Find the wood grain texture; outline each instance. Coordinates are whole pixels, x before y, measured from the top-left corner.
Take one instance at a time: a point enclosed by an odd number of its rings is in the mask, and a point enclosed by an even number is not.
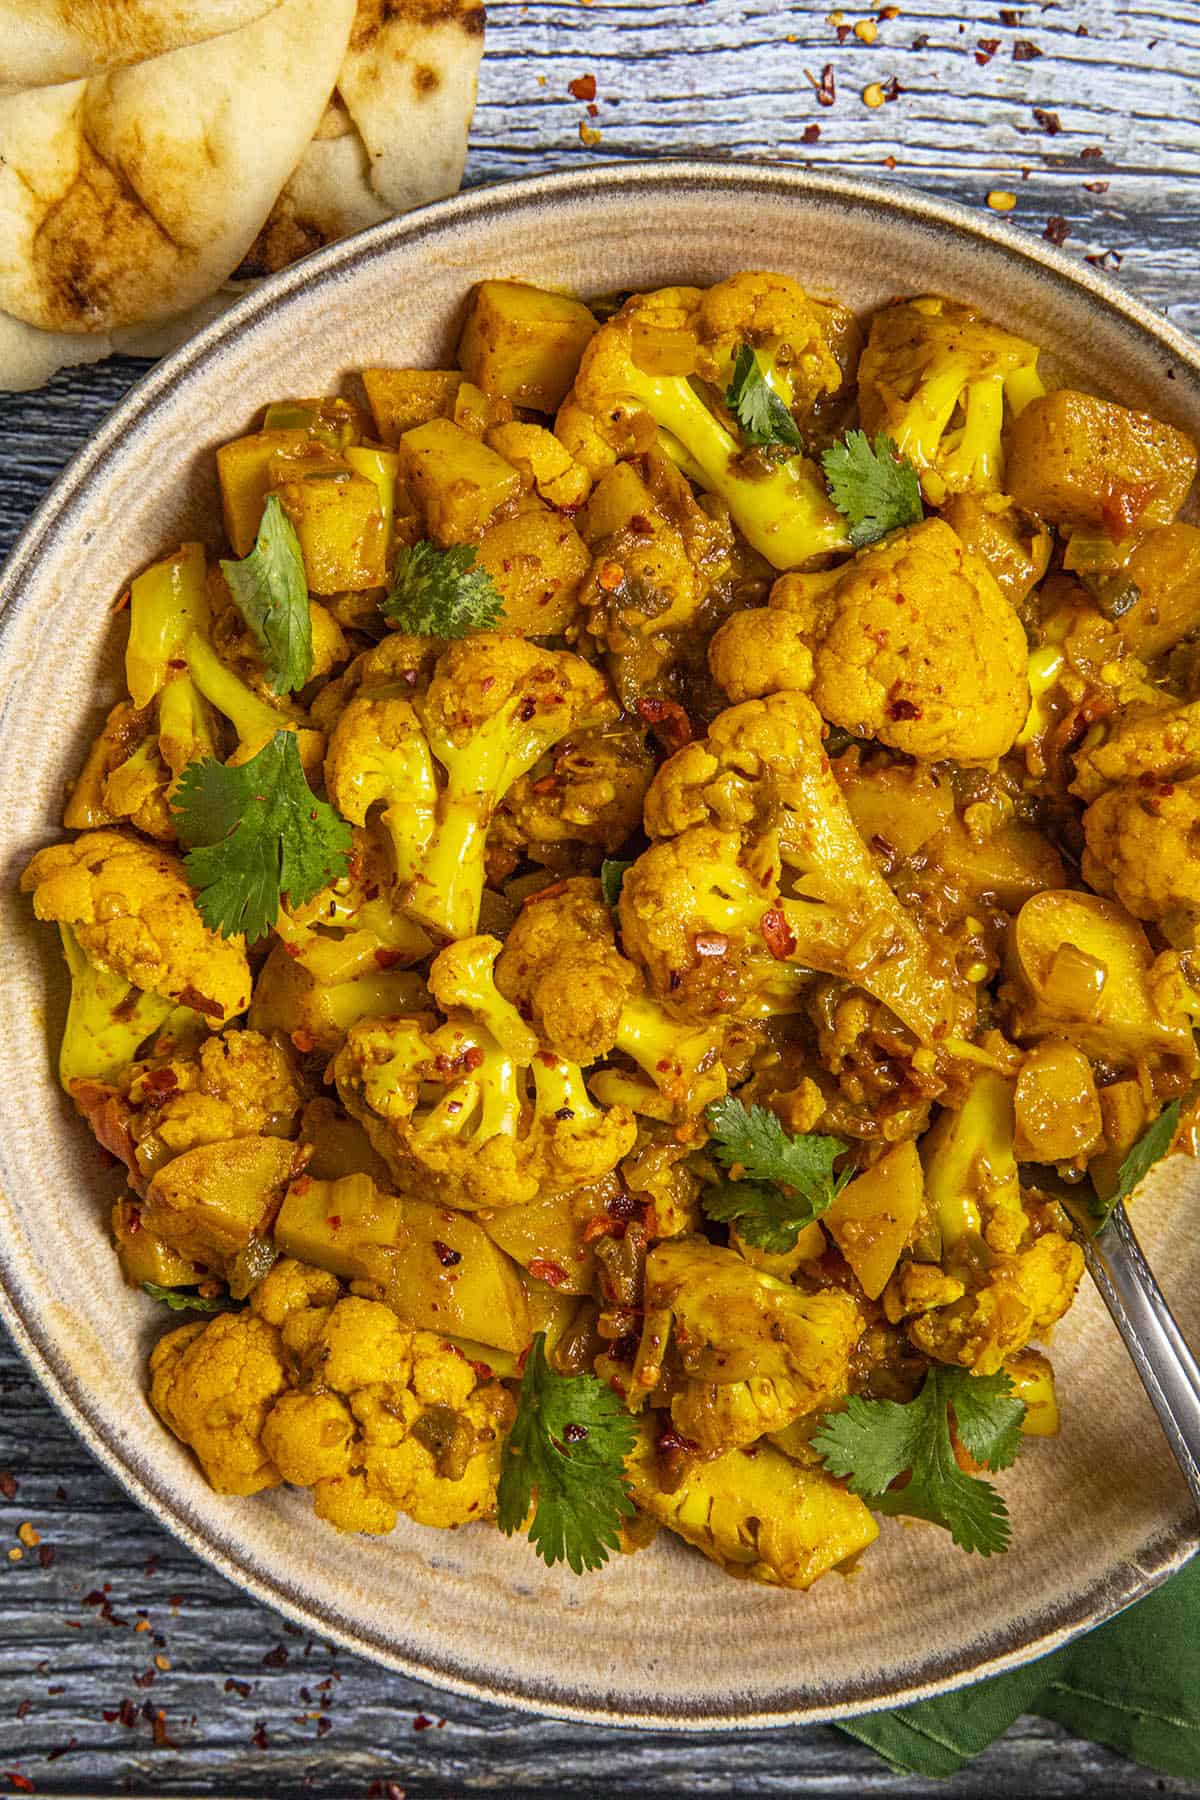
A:
[[[304,1639],[198,1562],[128,1501],[78,1444],[7,1344],[0,1344],[0,1467],[14,1478],[0,1481],[0,1545],[23,1550],[19,1561],[0,1558],[0,1792],[18,1790],[13,1771],[45,1794],[391,1795],[387,1783],[409,1796],[722,1794],[1052,1796],[1200,1795],[1200,1788],[1143,1771],[1040,1720],[1024,1720],[950,1786],[891,1776],[873,1753],[830,1729],[732,1735],[705,1740],[564,1725],[449,1697]],[[1069,255],[1112,253],[1113,278],[1186,328],[1200,331],[1196,252],[1200,228],[1200,7],[1192,0],[1075,0],[1019,7],[1020,24],[1006,27],[991,0],[919,0],[879,27],[875,45],[839,40],[822,3],[788,7],[777,0],[535,0],[494,0],[466,181],[473,184],[594,160],[692,153],[783,157],[900,180],[982,207],[993,189],[1017,194],[1012,221],[1040,235],[1050,217],[1066,220]],[[0,557],[62,466],[144,366],[118,360],[101,368],[63,372],[44,394],[0,398]],[[567,82],[589,72],[597,78],[596,118],[568,93]],[[836,104],[819,106],[811,81],[833,65]],[[861,91],[897,80],[896,100],[868,109]],[[29,1521],[41,1544],[22,1547],[15,1533]],[[591,147],[580,142],[580,123],[602,134]],[[1032,110],[1058,115],[1053,135]]]

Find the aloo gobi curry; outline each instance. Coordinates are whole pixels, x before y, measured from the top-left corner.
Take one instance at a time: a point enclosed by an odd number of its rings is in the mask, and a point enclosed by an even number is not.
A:
[[[870,1546],[883,1513],[930,1520],[969,1552],[1004,1550],[1010,1525],[991,1474],[1059,1423],[1047,1338],[1072,1302],[1083,1266],[1076,1221],[1112,1207],[1169,1146],[1192,1147],[1200,856],[1200,528],[1179,521],[1198,455],[1181,430],[1084,392],[1044,389],[1035,345],[945,298],[904,299],[863,321],[779,275],[742,272],[705,291],[680,286],[596,307],[512,281],[484,281],[469,296],[455,370],[365,369],[364,398],[281,399],[217,454],[225,543],[186,543],[134,578],[124,607],[126,687],[68,794],[65,840],[38,851],[22,878],[38,918],[58,924],[72,982],[61,1082],[128,1184],[111,1221],[124,1280],[181,1314],[149,1357],[150,1403],[221,1493],[308,1487],[318,1516],[346,1532],[491,1521],[580,1573],[669,1529],[733,1574],[800,1589]]]

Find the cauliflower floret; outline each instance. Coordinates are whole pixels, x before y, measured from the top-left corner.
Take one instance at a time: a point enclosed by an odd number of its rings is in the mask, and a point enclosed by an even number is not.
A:
[[[402,1511],[424,1524],[451,1526],[493,1514],[502,1443],[512,1417],[513,1403],[500,1383],[480,1384],[470,1363],[438,1335],[403,1326],[387,1306],[372,1300],[344,1296],[337,1278],[285,1258],[259,1283],[246,1310],[185,1327],[164,1339],[151,1355],[152,1402],[171,1430],[194,1450],[212,1485],[222,1492],[251,1493],[283,1481],[313,1489],[316,1512],[342,1529],[386,1534]]]
[[[1191,772],[1200,762],[1200,701],[1174,706],[1151,706],[1136,700],[1116,712],[1103,729],[1093,734],[1095,741],[1086,743],[1077,754],[1071,792],[1086,802],[1093,801],[1108,788],[1123,783],[1160,783]]]
[[[171,852],[116,831],[99,830],[38,851],[21,876],[21,891],[32,893],[36,917],[69,925],[88,959],[99,968],[120,975],[137,988],[186,1005],[219,1027],[245,1010],[250,1001],[251,977],[242,936],[225,939],[203,926],[181,861]]]
[[[796,613],[813,648],[812,698],[825,718],[861,737],[876,737],[887,745],[926,761],[949,759],[968,764],[987,763],[1004,754],[1015,741],[1029,708],[1026,640],[1017,617],[984,564],[970,555],[948,525],[935,518],[886,537],[828,575],[783,577],[773,588],[769,606]]]
[[[72,790],[63,817],[64,827],[74,830],[108,827],[127,821],[150,837],[170,844],[177,837],[166,794],[172,775],[158,751],[156,722],[151,708],[138,710],[128,701],[121,701],[110,711],[103,730],[94,741]]]
[[[752,1267],[733,1250],[719,1248],[698,1237],[658,1243],[647,1256],[645,1274],[645,1326],[633,1378],[645,1393],[667,1376],[672,1420],[679,1431],[709,1455],[750,1442],[838,1399],[849,1384],[849,1357],[866,1321],[850,1295],[835,1289],[809,1294]]]
[[[746,1451],[738,1449],[687,1470],[681,1482],[665,1491],[657,1476],[652,1426],[641,1428],[639,1444],[626,1466],[633,1496],[640,1510],[683,1537],[731,1574],[793,1589],[805,1589],[823,1574],[867,1547],[878,1535],[878,1525],[863,1502],[822,1469],[801,1466],[764,1442]]]
[[[133,1156],[128,1164],[136,1184],[145,1184],[164,1163],[198,1146],[261,1135],[290,1139],[296,1132],[303,1097],[292,1057],[284,1044],[249,1030],[227,1030],[203,1040],[193,1054],[137,1063],[131,1066],[114,1089],[89,1083],[91,1104],[83,1109],[106,1124],[112,1111],[103,1104],[109,1098],[123,1124]]]
[[[787,610],[768,606],[735,612],[714,634],[707,649],[710,673],[733,704],[779,692],[809,692],[814,680],[813,654],[806,640],[806,624]]]
[[[173,1433],[193,1449],[212,1487],[220,1493],[249,1495],[278,1484],[282,1476],[262,1443],[263,1427],[274,1404],[290,1381],[277,1331],[249,1310],[236,1314],[228,1313],[173,1331],[157,1344],[150,1359],[152,1405]]]
[[[555,1053],[585,1066],[605,1056],[616,1043],[621,1015],[628,999],[641,985],[634,967],[617,952],[610,908],[604,903],[598,882],[582,876],[530,896],[510,931],[495,966],[496,987],[530,1021],[540,1041]]]
[[[1172,942],[1185,945],[1193,942],[1200,911],[1200,777],[1177,781],[1144,782],[1112,788],[1089,805],[1082,818],[1086,844],[1082,865],[1083,878],[1099,893],[1115,895],[1134,917],[1159,922]]]
[[[977,1291],[914,1318],[906,1329],[916,1347],[939,1362],[962,1364],[980,1376],[997,1373],[1007,1357],[1024,1348],[1032,1339],[1043,1336],[1070,1307],[1084,1270],[1083,1254],[1078,1245],[1054,1232],[1046,1232],[1029,1249],[996,1258]]]
[[[754,349],[770,387],[802,421],[818,401],[842,387],[843,375],[832,341],[837,319],[828,308],[813,302],[796,280],[774,272],[742,271],[702,292],[694,319],[698,342],[697,373],[723,393],[731,381],[737,352],[744,343]]]

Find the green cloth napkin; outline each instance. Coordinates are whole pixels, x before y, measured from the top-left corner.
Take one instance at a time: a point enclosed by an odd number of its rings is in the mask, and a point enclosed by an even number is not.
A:
[[[873,1748],[898,1772],[951,1777],[1027,1711],[1058,1721],[1080,1736],[1107,1745],[1136,1761],[1182,1778],[1200,1779],[1200,1561],[1199,1557],[1152,1594],[1072,1644],[1018,1670],[910,1707],[864,1716],[841,1727]]]

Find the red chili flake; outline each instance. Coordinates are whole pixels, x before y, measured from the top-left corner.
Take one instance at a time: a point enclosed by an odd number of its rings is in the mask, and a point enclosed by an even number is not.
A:
[[[836,34],[839,45],[844,44],[851,34],[851,25],[843,23],[836,27]]]
[[[16,1709],[16,1716],[18,1720],[23,1720],[28,1714],[32,1707],[32,1703],[30,1699],[26,1698],[21,1701]]]
[[[455,1250],[440,1240],[432,1240],[432,1246],[442,1267],[454,1267],[462,1260],[461,1252]]]
[[[1087,37],[1090,35],[1089,28],[1084,22],[1076,26],[1075,36],[1080,37]]]
[[[524,723],[530,722],[537,712],[537,700],[531,696],[526,696],[522,701],[517,714],[518,719]]]
[[[597,87],[595,76],[590,73],[573,80],[568,84],[568,91],[577,101],[592,101],[596,99]]]
[[[805,75],[815,90],[818,103],[829,108],[835,104],[836,96],[835,72],[832,64],[825,64],[822,69],[819,82],[808,69],[804,70]]]
[[[702,932],[695,935],[693,942],[696,953],[702,957],[719,957],[728,954],[729,942],[727,935],[717,932]]]
[[[929,34],[925,33],[918,33],[913,37],[910,48],[914,51],[921,51],[928,47],[930,41]]]
[[[10,1501],[16,1498],[18,1490],[18,1482],[11,1472],[3,1469],[0,1473],[0,1494],[5,1499]]]
[[[557,1262],[547,1259],[535,1258],[528,1265],[529,1275],[553,1287],[558,1287],[564,1284],[568,1278],[568,1272]]]
[[[322,1715],[317,1718],[317,1736],[322,1737],[328,1734],[332,1729],[332,1721],[328,1716]]]
[[[1032,110],[1034,119],[1042,130],[1052,136],[1060,134],[1062,130],[1061,120],[1057,112],[1035,107]]]
[[[1089,264],[1102,270],[1107,270],[1110,265],[1114,268],[1119,268],[1123,260],[1122,254],[1112,249],[1108,249],[1102,252],[1085,255],[1085,259]]]
[[[1024,39],[1016,39],[1013,45],[1013,61],[1020,63],[1035,60],[1042,57],[1044,53],[1037,45],[1030,40]]]
[[[1098,180],[1093,182],[1086,182],[1083,184],[1085,191],[1097,194],[1105,194],[1109,189],[1110,183],[1106,180]]]
[[[134,1686],[143,1690],[153,1685],[157,1671],[151,1666],[142,1675],[136,1675],[132,1678]]]
[[[894,74],[888,81],[882,84],[882,89],[884,100],[889,103],[897,100],[905,91]]]
[[[154,1748],[160,1748],[178,1749],[179,1745],[170,1736],[167,1729],[165,1712],[160,1710],[155,1713],[151,1722]]]
[[[781,908],[773,908],[763,915],[760,929],[769,952],[777,960],[787,960],[795,951],[797,942],[795,934]]]
[[[1021,13],[1015,9],[1007,8],[1000,8],[999,13],[1000,23],[1009,28],[1014,28],[1019,26],[1021,22]]]
[[[614,1341],[610,1348],[609,1355],[612,1360],[628,1365],[632,1365],[636,1358],[640,1344],[640,1339],[637,1333],[629,1333]]]
[[[264,1721],[259,1721],[252,1735],[251,1740],[256,1747],[264,1751],[269,1750],[269,1740]]]
[[[691,1456],[698,1455],[700,1448],[699,1443],[679,1433],[673,1424],[666,1423],[660,1431],[656,1440],[656,1449],[661,1454],[676,1452]]]
[[[432,1727],[434,1721],[423,1714],[419,1714],[413,1719],[412,1726],[413,1731],[422,1731]]]
[[[994,56],[1000,47],[1000,39],[980,39],[977,43],[975,54],[975,60],[979,66],[986,66]]]
[[[470,1046],[463,1055],[462,1063],[467,1072],[472,1072],[482,1064],[484,1057],[483,1050],[478,1046]]]
[[[269,1668],[282,1668],[289,1662],[289,1652],[286,1646],[280,1643],[262,1657],[261,1662],[262,1666]]]
[[[599,108],[595,103],[589,103],[586,109],[587,113],[590,118],[595,118],[599,116]]]
[[[374,959],[378,967],[385,970],[393,967],[402,960],[403,952],[393,949],[379,948],[374,953]]]
[[[33,1781],[17,1771],[4,1771],[3,1776],[16,1790],[22,1793],[32,1793],[36,1792]]]
[[[38,1558],[40,1567],[44,1570],[52,1566],[55,1560],[56,1552],[54,1547],[43,1543],[38,1548]]]
[[[73,1736],[65,1744],[58,1746],[47,1754],[46,1762],[55,1762],[77,1747],[78,1743],[77,1737]]]
[[[343,1221],[341,1215],[334,1214],[327,1217],[327,1224],[332,1232],[336,1232],[340,1231]]]
[[[902,698],[898,698],[889,702],[887,709],[889,718],[896,722],[915,720],[921,718],[921,710],[911,701]]]
[[[132,1730],[136,1726],[137,1718],[137,1711],[134,1704],[130,1698],[124,1697],[120,1703],[117,1714],[117,1718],[124,1728]]]
[[[574,1444],[586,1440],[589,1434],[587,1427],[575,1422],[571,1422],[564,1426],[563,1437],[565,1443]]]
[[[303,1055],[309,1054],[316,1048],[316,1040],[312,1032],[306,1028],[297,1028],[290,1033],[290,1040],[297,1052]]]
[[[649,697],[637,700],[637,711],[642,720],[647,724],[670,755],[691,741],[693,733],[690,720],[683,707],[675,702]]]
[[[1102,146],[1096,145],[1091,145],[1083,148],[1080,152],[1080,159],[1085,161],[1099,159],[1104,156],[1104,151]]]
[[[1055,215],[1048,218],[1043,235],[1045,239],[1057,246],[1061,247],[1069,234],[1069,228],[1068,221],[1063,217]]]

